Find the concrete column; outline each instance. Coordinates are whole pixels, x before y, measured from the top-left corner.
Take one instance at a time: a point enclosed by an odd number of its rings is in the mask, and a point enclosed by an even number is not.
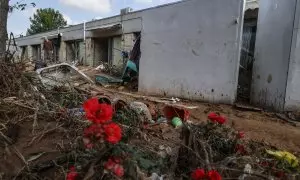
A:
[[[41,60],[44,61],[44,53],[45,55],[44,50],[44,44],[42,42],[41,47]]]
[[[85,61],[85,46],[84,41],[83,41],[79,43],[79,59],[83,64]]]
[[[61,41],[60,45],[59,54],[59,61],[62,62],[66,62],[66,42],[62,41]]]
[[[94,65],[94,61],[95,47],[94,49],[95,45],[94,40],[91,38],[87,38],[85,43],[86,43],[85,49],[86,53],[86,58],[84,64],[85,65],[89,66],[93,66]]]
[[[31,45],[29,45],[27,46],[28,52],[28,57],[31,61],[32,59],[33,53],[33,49]]]

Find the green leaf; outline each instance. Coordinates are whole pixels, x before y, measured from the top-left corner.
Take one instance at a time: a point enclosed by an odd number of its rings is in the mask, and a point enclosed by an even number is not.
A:
[[[157,165],[153,162],[147,159],[143,158],[139,158],[138,161],[139,167],[146,170],[150,170],[156,166]]]

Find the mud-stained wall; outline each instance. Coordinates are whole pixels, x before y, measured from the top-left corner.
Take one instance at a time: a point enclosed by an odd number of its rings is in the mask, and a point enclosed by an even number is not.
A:
[[[288,111],[299,111],[300,107],[300,1],[298,0],[297,1],[294,24],[293,33],[292,44],[291,51],[289,68],[287,84],[285,102],[285,110]]]
[[[234,103],[236,96],[239,61],[240,55],[241,35],[243,20],[244,0],[189,0],[169,6],[160,7],[143,12],[142,16],[141,53],[139,81],[139,91],[149,94],[166,95],[219,103]]]
[[[293,32],[293,27],[295,14],[296,0],[262,0],[260,3],[256,40],[255,59],[253,67],[251,98],[251,103],[267,108],[280,111],[284,110],[285,101],[287,80],[291,47]]]

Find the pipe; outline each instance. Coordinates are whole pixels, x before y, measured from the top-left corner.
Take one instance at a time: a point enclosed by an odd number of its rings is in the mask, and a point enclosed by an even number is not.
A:
[[[86,38],[86,22],[84,20],[83,25],[83,32],[84,30],[83,34],[84,38],[83,39],[85,42]]]

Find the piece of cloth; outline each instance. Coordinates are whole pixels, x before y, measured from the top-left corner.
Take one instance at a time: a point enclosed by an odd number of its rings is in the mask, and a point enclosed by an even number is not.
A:
[[[43,49],[46,51],[52,51],[53,49],[53,45],[51,41],[47,40],[44,41],[44,45]]]
[[[126,66],[126,68],[130,68],[132,70],[136,72],[138,72],[137,66],[136,65],[133,61],[129,60],[128,59]]]
[[[139,63],[141,52],[140,50],[140,46],[141,36],[138,36],[132,49],[130,55],[130,60],[134,62],[136,65],[137,69],[139,69]]]
[[[138,72],[138,70],[135,63],[133,61],[129,60],[128,60],[126,65],[125,68],[124,72],[122,76],[123,81],[126,82],[130,82],[133,77],[137,76]]]

